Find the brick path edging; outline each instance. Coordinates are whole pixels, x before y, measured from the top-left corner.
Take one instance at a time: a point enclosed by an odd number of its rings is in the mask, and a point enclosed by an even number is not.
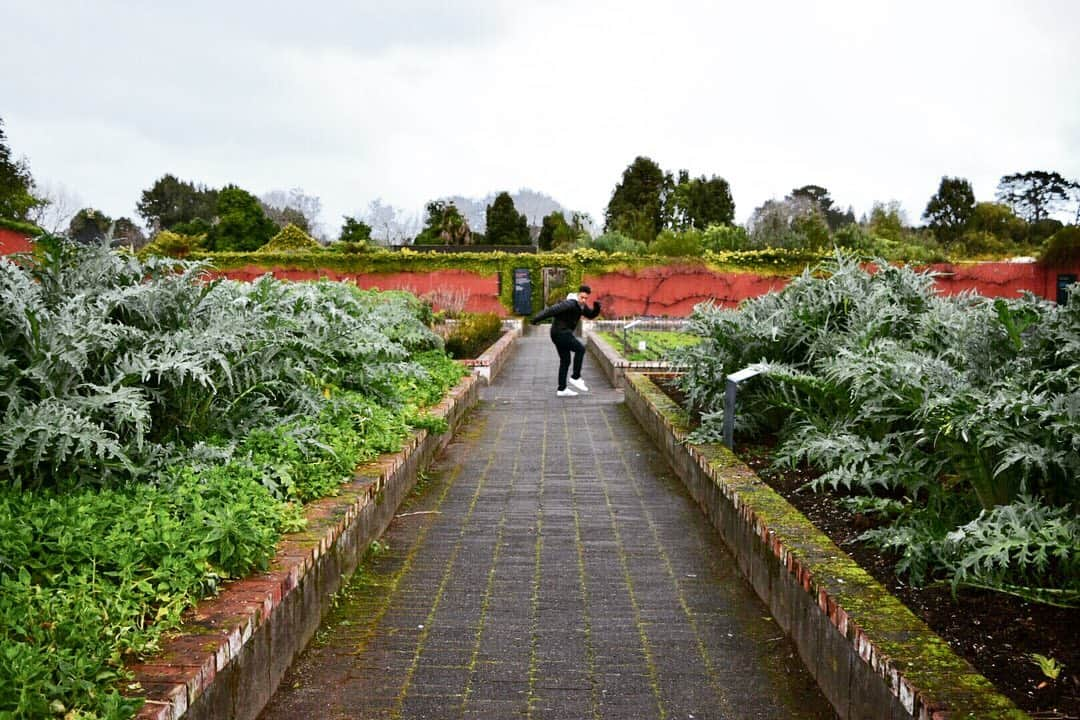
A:
[[[353,482],[343,486],[339,495],[313,502],[306,508],[307,530],[285,536],[268,571],[226,585],[219,595],[199,603],[179,634],[163,642],[161,654],[131,667],[147,701],[137,716],[141,720],[255,719],[268,702],[290,664],[315,633],[336,592],[355,569],[371,541],[379,537],[414,484],[419,471],[448,444],[466,412],[479,401],[479,378],[471,375],[464,378],[438,406],[430,414],[447,419],[449,430],[436,436],[422,430],[415,432],[403,449],[359,468]]]
[[[1018,719],[1028,718],[921,621],[723,445],[692,445],[685,442],[688,426],[686,413],[661,391],[646,374],[629,373],[624,390],[627,405],[649,436],[654,440],[736,557],[738,566],[785,633],[792,638],[805,664],[842,719],[885,718],[892,720]]]
[[[508,329],[496,342],[477,358],[459,360],[460,363],[470,368],[473,374],[479,377],[488,385],[492,382],[510,357],[516,340],[523,332],[523,320],[519,319],[503,320],[503,327]]]

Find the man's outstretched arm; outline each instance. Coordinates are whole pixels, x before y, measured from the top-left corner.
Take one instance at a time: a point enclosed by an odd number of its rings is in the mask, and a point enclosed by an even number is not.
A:
[[[564,301],[548,307],[538,313],[529,320],[531,324],[536,325],[541,321],[557,314],[573,306],[577,302],[573,300],[564,300]]]

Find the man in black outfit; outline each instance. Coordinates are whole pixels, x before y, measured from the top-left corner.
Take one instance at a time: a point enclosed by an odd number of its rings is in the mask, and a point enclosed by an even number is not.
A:
[[[594,302],[592,309],[588,308],[588,301],[592,290],[586,285],[581,285],[576,296],[572,293],[563,301],[546,308],[531,318],[530,322],[534,325],[547,318],[553,318],[550,335],[559,355],[558,389],[557,396],[562,397],[577,396],[577,392],[567,388],[567,373],[571,363],[571,353],[573,353],[573,372],[568,382],[580,391],[587,392],[588,388],[580,376],[585,347],[574,333],[581,316],[591,319],[597,317],[600,312],[600,302]]]

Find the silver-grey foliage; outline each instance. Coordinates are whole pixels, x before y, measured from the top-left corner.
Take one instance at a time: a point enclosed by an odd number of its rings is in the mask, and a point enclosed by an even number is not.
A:
[[[1059,603],[1080,601],[1080,525],[1075,518],[1080,496],[1080,297],[1060,307],[1030,295],[1015,300],[989,299],[970,294],[949,297],[936,294],[932,274],[877,262],[872,273],[850,258],[841,256],[796,278],[783,291],[749,301],[735,311],[700,305],[689,324],[704,342],[678,351],[673,359],[685,370],[680,387],[702,418],[693,440],[719,440],[725,375],[752,363],[763,363],[768,371],[741,391],[738,430],[745,434],[774,433],[778,436],[777,463],[808,463],[820,471],[817,488],[890,497],[908,503],[898,523],[868,536],[902,554],[900,569],[920,580],[942,571],[956,582],[1028,588],[1030,597],[1048,598],[1031,587],[1066,587],[1068,592],[1054,596]],[[945,534],[974,522],[997,522],[1009,514],[999,508],[1017,505],[1065,512],[1065,545],[1056,545],[1050,562],[1029,564],[1026,553],[1002,549],[995,560],[1010,570],[987,574],[988,562],[973,562],[980,549],[945,550]]]
[[[289,284],[267,277],[249,284],[210,278],[205,265],[155,258],[144,261],[103,247],[81,247],[46,239],[36,260],[0,261],[0,481],[26,487],[64,483],[96,484],[148,475],[193,443],[212,437],[225,444],[257,425],[277,424],[319,408],[321,391],[328,383],[390,401],[394,377],[425,374],[424,368],[408,360],[412,351],[440,347],[442,341],[417,318],[418,303],[404,295],[378,295],[337,283]]]

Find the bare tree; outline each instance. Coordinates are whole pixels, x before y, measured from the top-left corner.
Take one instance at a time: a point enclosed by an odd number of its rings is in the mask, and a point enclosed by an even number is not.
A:
[[[44,202],[31,211],[30,220],[39,227],[51,234],[55,234],[65,231],[76,214],[84,205],[82,198],[62,183],[47,181],[35,187],[35,196]]]
[[[421,226],[419,218],[389,204],[384,204],[381,198],[377,198],[369,203],[367,212],[363,215],[363,219],[372,229],[371,237],[375,242],[385,245],[402,245],[407,244],[419,233]]]
[[[319,218],[322,208],[321,199],[316,196],[307,195],[302,188],[293,188],[288,190],[272,190],[263,194],[259,198],[264,205],[281,211],[292,210],[297,212],[304,217],[307,222],[309,234],[314,235],[321,232]]]

